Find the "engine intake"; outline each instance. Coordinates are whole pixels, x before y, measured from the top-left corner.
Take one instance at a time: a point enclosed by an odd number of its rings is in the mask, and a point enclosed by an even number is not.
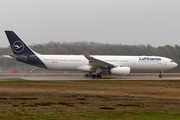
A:
[[[109,74],[119,75],[123,76],[124,75],[129,75],[130,73],[130,68],[128,67],[114,67],[116,68],[111,68],[109,72],[111,73]]]

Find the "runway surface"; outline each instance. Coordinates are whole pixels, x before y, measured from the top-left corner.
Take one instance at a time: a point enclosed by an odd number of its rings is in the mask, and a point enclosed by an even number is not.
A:
[[[76,80],[180,80],[180,77],[166,77],[160,78],[157,76],[129,76],[113,77],[108,77],[110,76],[106,77],[106,76],[100,79],[94,78],[96,79],[91,78],[87,78],[80,76],[73,76],[67,77],[69,76],[57,77],[42,77],[44,76],[40,77],[38,76],[37,78],[36,76],[30,77],[17,77],[19,76],[14,77],[10,76],[11,77],[0,77],[0,81],[50,81],[65,82]]]

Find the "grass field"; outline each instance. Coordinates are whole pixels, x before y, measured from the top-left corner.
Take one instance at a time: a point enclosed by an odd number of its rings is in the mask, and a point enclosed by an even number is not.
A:
[[[126,81],[119,81],[97,80],[99,81],[91,80],[87,80],[85,81],[56,82],[38,82],[16,81],[8,81],[0,82],[0,119],[13,120],[25,120],[29,119],[48,120],[67,120],[78,119],[87,120],[91,119],[100,120],[145,120],[143,119],[150,120],[162,120],[160,119],[167,120],[180,120],[180,80],[164,81],[166,80],[150,81],[152,80],[140,81],[137,80],[133,81],[128,80]],[[166,86],[169,84],[169,87]]]

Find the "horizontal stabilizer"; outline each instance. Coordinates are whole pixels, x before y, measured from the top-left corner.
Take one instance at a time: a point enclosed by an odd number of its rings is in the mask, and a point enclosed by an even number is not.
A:
[[[3,57],[12,59],[16,59],[16,60],[24,62],[27,61],[27,57],[23,55],[19,56],[15,55],[4,55],[0,57]]]
[[[14,58],[19,61],[25,61],[23,62],[27,61],[27,57],[23,55],[19,56],[15,55],[8,55],[13,58]]]

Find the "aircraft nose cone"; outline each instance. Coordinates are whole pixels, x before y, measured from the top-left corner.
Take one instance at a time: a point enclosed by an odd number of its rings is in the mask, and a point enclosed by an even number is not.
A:
[[[177,67],[179,65],[176,63],[174,63],[174,67]]]

